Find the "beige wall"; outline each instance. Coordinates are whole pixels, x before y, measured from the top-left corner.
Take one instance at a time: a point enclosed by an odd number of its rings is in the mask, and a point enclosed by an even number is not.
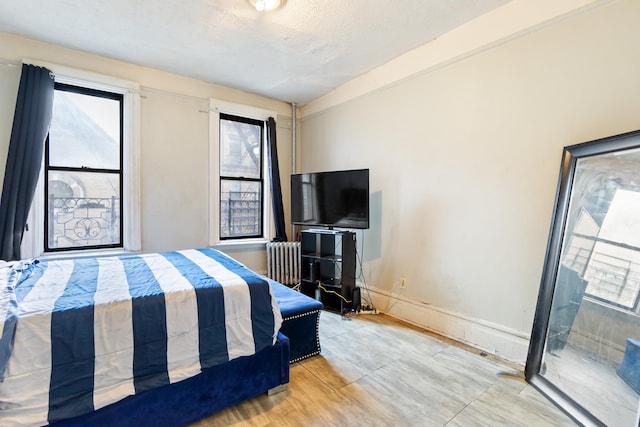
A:
[[[4,168],[8,151],[8,147],[10,138],[16,99],[21,72],[21,68],[18,64],[10,63],[4,63],[0,62],[0,153],[0,159],[1,171],[4,172]],[[2,182],[0,182],[0,190],[2,187]]]
[[[208,241],[208,171],[209,133],[207,112],[210,98],[248,105],[278,113],[278,149],[281,156],[281,179],[286,185],[291,169],[291,107],[285,103],[188,78],[31,40],[0,32],[0,59],[19,62],[25,58],[98,73],[139,83],[141,90],[141,148],[141,219],[143,251],[150,252],[206,246]],[[0,64],[0,89],[2,93],[0,104],[0,172],[3,173],[19,75],[19,68]],[[266,259],[263,247],[255,245],[249,248],[224,248],[244,263],[259,271],[266,271]],[[288,206],[288,184],[284,191],[285,205]]]
[[[563,147],[640,128],[640,49],[637,26],[640,1],[614,1],[566,17],[467,57],[441,66],[304,118],[302,124],[301,170],[306,171],[367,167],[371,169],[372,216],[371,229],[358,234],[358,249],[363,251],[365,277],[369,285],[392,297],[381,307],[384,311],[398,300],[410,301],[409,309],[396,315],[421,323],[411,312],[432,307],[454,318],[526,334],[531,331]],[[464,330],[447,330],[448,334],[467,342]],[[400,277],[406,277],[406,290],[399,287]]]
[[[143,216],[142,223],[142,245],[145,251],[161,251],[175,248],[202,247],[208,244],[208,146],[206,142],[208,138],[208,114],[199,112],[208,110],[208,101],[191,98],[182,98],[171,94],[146,91],[141,101],[141,127],[142,131],[141,162],[141,200]]]

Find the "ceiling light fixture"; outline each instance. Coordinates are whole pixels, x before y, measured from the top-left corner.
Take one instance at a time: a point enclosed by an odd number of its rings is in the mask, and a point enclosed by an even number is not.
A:
[[[257,10],[261,12],[264,11],[269,11],[277,9],[283,5],[283,0],[248,0],[251,5]]]

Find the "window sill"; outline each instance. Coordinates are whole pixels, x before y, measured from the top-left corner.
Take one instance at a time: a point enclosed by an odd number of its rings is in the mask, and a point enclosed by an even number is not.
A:
[[[248,239],[244,240],[220,241],[212,245],[213,248],[224,251],[225,250],[233,251],[234,250],[250,251],[253,250],[265,250],[266,244],[269,241],[265,239]]]
[[[70,259],[114,256],[134,254],[139,253],[138,251],[130,251],[120,248],[115,249],[106,249],[86,250],[82,250],[59,252],[46,252],[35,258],[45,261]]]

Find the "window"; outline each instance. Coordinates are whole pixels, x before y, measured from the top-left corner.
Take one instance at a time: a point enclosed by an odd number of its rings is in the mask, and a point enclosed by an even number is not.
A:
[[[122,155],[123,115],[123,95],[115,93],[57,83],[55,87],[52,120],[45,148],[44,164],[45,186],[45,251],[54,251],[87,248],[100,248],[123,247],[121,198],[123,185]]]
[[[264,121],[225,114],[220,114],[220,142],[219,146],[220,194],[220,239],[261,237],[263,233],[263,190],[264,186],[263,171]]]
[[[585,283],[587,295],[599,301],[631,312],[640,313],[640,247],[629,243],[633,223],[623,216],[624,210],[634,206],[640,206],[640,192],[612,186],[609,190],[609,194],[602,197],[598,201],[604,205],[603,212],[596,213],[596,209],[591,207],[592,212],[584,208],[579,211],[573,232],[569,237],[567,248],[562,259],[563,265],[576,272]]]
[[[275,113],[235,104],[230,104],[212,100],[210,119],[211,133],[211,163],[212,167],[210,200],[211,206],[210,245],[263,242],[270,237],[269,181],[266,173],[266,119]]]
[[[98,74],[40,62],[55,73],[53,117],[45,146],[42,170],[23,239],[21,251],[23,257],[40,257],[46,252],[59,254],[71,251],[140,250],[139,164],[139,86],[135,83]]]

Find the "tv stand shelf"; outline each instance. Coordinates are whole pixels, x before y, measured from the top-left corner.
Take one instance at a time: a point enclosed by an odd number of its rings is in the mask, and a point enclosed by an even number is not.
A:
[[[326,260],[341,261],[341,256],[337,255],[328,255],[312,254],[308,254],[304,256],[309,259]]]
[[[349,231],[335,230],[301,230],[301,292],[320,301],[325,305],[325,309],[342,313],[354,309],[353,298],[353,292],[355,288],[356,258],[356,242],[355,233]]]

